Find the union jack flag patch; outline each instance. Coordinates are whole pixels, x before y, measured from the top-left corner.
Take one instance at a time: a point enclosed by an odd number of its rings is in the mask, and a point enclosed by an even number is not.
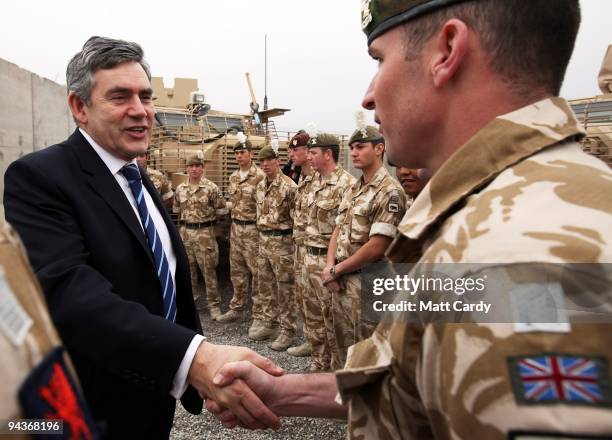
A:
[[[517,403],[526,405],[557,404],[603,406],[612,406],[612,396],[610,386],[608,361],[604,358],[581,355],[561,354],[536,354],[532,355],[512,357],[508,359],[513,390]]]

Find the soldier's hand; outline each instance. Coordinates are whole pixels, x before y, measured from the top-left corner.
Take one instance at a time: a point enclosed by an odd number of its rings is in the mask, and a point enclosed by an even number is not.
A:
[[[344,284],[341,279],[337,279],[339,280],[333,280],[325,284],[325,286],[330,292],[337,293],[341,292],[345,288]]]
[[[198,348],[188,374],[188,382],[196,388],[203,397],[214,400],[222,407],[231,411],[237,419],[237,424],[252,429],[265,429],[270,428],[277,429],[281,426],[279,419],[247,385],[243,380],[237,380],[225,387],[219,387],[213,383],[213,379],[227,362],[245,361],[256,370],[268,375],[278,376],[283,374],[283,370],[268,359],[263,357],[251,350],[243,347],[223,346],[203,342]]]
[[[221,387],[231,386],[237,382],[244,382],[263,402],[263,403],[273,410],[275,402],[278,400],[277,391],[282,393],[282,390],[277,390],[277,382],[274,377],[270,375],[246,361],[239,361],[226,364],[221,368],[213,380],[214,384]],[[236,426],[247,427],[236,415],[232,410],[225,408],[214,399],[206,399],[206,409],[217,417],[226,428],[232,428]]]
[[[334,266],[326,266],[321,272],[322,285],[326,285],[335,280],[332,276],[330,272],[330,268]]]

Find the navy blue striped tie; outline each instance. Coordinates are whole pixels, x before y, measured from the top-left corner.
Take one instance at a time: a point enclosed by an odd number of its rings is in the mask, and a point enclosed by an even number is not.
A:
[[[136,164],[126,164],[120,171],[127,180],[136,201],[140,218],[153,254],[157,274],[162,287],[164,314],[165,318],[173,322],[176,320],[176,293],[174,283],[170,271],[169,265],[158,234],[145,202],[144,191],[139,170]]]

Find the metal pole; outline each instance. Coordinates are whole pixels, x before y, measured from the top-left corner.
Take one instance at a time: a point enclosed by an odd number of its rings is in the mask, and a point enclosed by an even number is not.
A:
[[[264,58],[265,62],[264,86],[264,111],[268,109],[267,87],[267,34],[265,34],[265,42],[264,46],[265,54]]]

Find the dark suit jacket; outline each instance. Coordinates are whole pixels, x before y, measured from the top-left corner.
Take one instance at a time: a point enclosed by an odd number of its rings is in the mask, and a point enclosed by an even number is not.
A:
[[[164,319],[161,287],[156,274],[151,251],[138,219],[119,185],[104,163],[77,129],[67,141],[28,155],[12,163],[6,172],[4,201],[6,217],[23,239],[31,262],[43,288],[53,320],[75,364],[86,398],[96,419],[106,422],[109,437],[166,437],[172,422],[174,401],[169,394],[174,376],[189,344],[201,327],[192,298],[188,260],[180,238],[150,180],[143,172],[143,182],[164,217],[177,257],[176,279],[177,305],[176,325]],[[191,386],[182,398],[183,404],[193,414],[201,412],[202,402]]]

